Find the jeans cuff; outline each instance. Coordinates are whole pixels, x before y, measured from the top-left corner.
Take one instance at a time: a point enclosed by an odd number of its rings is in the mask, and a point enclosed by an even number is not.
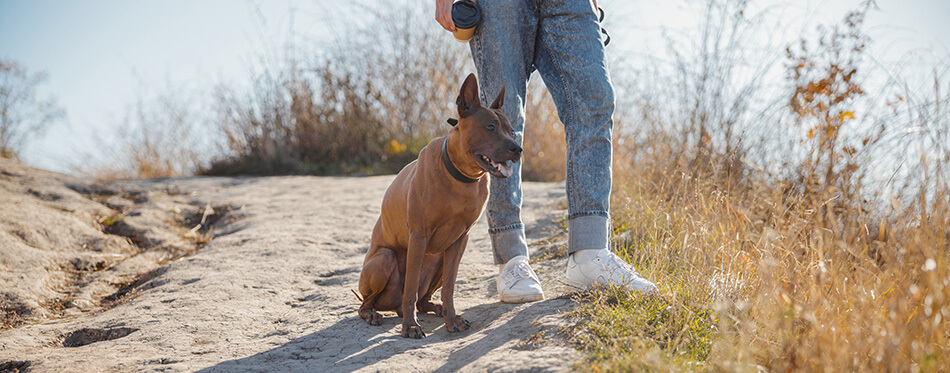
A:
[[[599,214],[579,214],[575,217],[568,220],[568,231],[569,235],[568,248],[568,253],[573,253],[580,250],[589,249],[609,249],[610,222],[607,216]]]
[[[508,226],[492,228],[489,231],[492,244],[495,264],[504,264],[514,257],[521,255],[528,256],[524,225],[522,224],[513,224]]]

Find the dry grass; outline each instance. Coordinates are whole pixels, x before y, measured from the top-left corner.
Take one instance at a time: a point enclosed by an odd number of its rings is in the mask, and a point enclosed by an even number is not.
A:
[[[947,228],[950,223],[947,190],[938,191],[935,199],[921,199],[918,206],[892,210],[883,225],[863,214],[840,213],[835,224],[820,216],[824,205],[784,193],[786,189],[772,183],[756,182],[748,190],[724,189],[720,179],[687,178],[660,188],[656,180],[632,179],[622,187],[614,213],[619,240],[617,249],[648,277],[657,280],[666,300],[644,299],[614,291],[594,292],[575,314],[596,338],[578,342],[592,353],[589,363],[604,368],[641,367],[687,369],[691,367],[749,370],[758,365],[771,370],[899,370],[947,368],[950,304],[950,272],[946,254],[950,244]]]
[[[749,143],[728,144],[723,130],[744,124],[714,122],[674,132],[655,125],[643,142],[628,136],[615,161],[615,184],[612,208],[617,251],[659,284],[662,299],[642,297],[613,289],[599,289],[580,296],[581,304],[571,315],[579,321],[573,342],[589,353],[580,370],[875,371],[945,371],[950,369],[950,265],[950,191],[946,145],[934,140],[947,138],[948,99],[937,90],[915,96],[915,105],[895,98],[880,112],[860,104],[881,99],[861,90],[863,38],[859,12],[850,14],[841,26],[823,29],[811,49],[790,47],[787,54],[788,86],[782,93],[790,108],[777,123],[788,129],[789,138],[773,139],[771,150],[782,149],[774,143],[791,143],[781,162],[752,158]],[[872,170],[892,175],[903,166],[915,170],[901,182],[873,180]],[[699,118],[742,118],[745,113],[700,112]],[[907,157],[894,157],[895,149],[926,149]],[[662,110],[662,101],[640,107],[644,112]],[[925,128],[916,136],[906,136],[907,128]]]

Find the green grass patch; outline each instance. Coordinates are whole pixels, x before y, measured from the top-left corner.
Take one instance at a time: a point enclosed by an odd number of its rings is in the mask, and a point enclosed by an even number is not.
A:
[[[587,358],[576,367],[582,371],[670,370],[688,370],[702,367],[710,354],[718,323],[709,301],[689,296],[651,296],[627,291],[618,287],[597,287],[574,297],[579,305],[568,315],[577,321],[576,331],[572,337],[572,343],[587,353]]]
[[[675,224],[676,215],[639,211],[617,212],[613,227],[614,252],[637,269],[647,278],[657,283],[662,296],[646,295],[616,287],[598,287],[575,295],[578,306],[568,314],[576,323],[570,342],[586,353],[586,358],[574,368],[583,371],[683,371],[708,369],[707,361],[717,340],[721,340],[718,329],[720,325],[717,314],[713,309],[714,298],[708,283],[698,268],[691,264],[689,253],[683,251],[685,246]]]

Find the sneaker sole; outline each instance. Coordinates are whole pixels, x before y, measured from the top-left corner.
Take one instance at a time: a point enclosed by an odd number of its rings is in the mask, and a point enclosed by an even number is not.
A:
[[[568,279],[564,279],[563,282],[566,285],[573,288],[578,291],[583,291],[590,290],[593,285],[591,284],[584,284],[579,282],[575,282]],[[627,288],[628,291],[635,292],[639,292],[644,294],[653,295],[659,295],[659,292],[657,288],[645,289],[636,290]]]
[[[534,294],[527,294],[516,296],[504,296],[500,297],[501,302],[506,303],[526,303],[531,302],[540,301],[544,299],[544,293],[536,293]]]
[[[590,289],[592,285],[574,281],[565,278],[564,281],[563,279],[564,284],[577,290],[578,291],[585,291]]]

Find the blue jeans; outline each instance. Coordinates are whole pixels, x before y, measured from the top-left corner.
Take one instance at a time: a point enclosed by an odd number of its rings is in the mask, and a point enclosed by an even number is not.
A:
[[[610,228],[608,211],[611,185],[613,90],[608,73],[599,25],[592,4],[587,0],[478,0],[484,20],[469,43],[479,78],[482,102],[491,102],[505,84],[506,88],[503,110],[513,126],[519,142],[523,139],[526,88],[529,76],[537,70],[552,96],[565,129],[567,150],[566,187],[568,206],[569,251],[608,248]],[[495,263],[501,265],[517,255],[527,255],[525,228],[520,215],[522,201],[521,178],[521,161],[510,178],[491,180],[491,195],[487,206]]]

